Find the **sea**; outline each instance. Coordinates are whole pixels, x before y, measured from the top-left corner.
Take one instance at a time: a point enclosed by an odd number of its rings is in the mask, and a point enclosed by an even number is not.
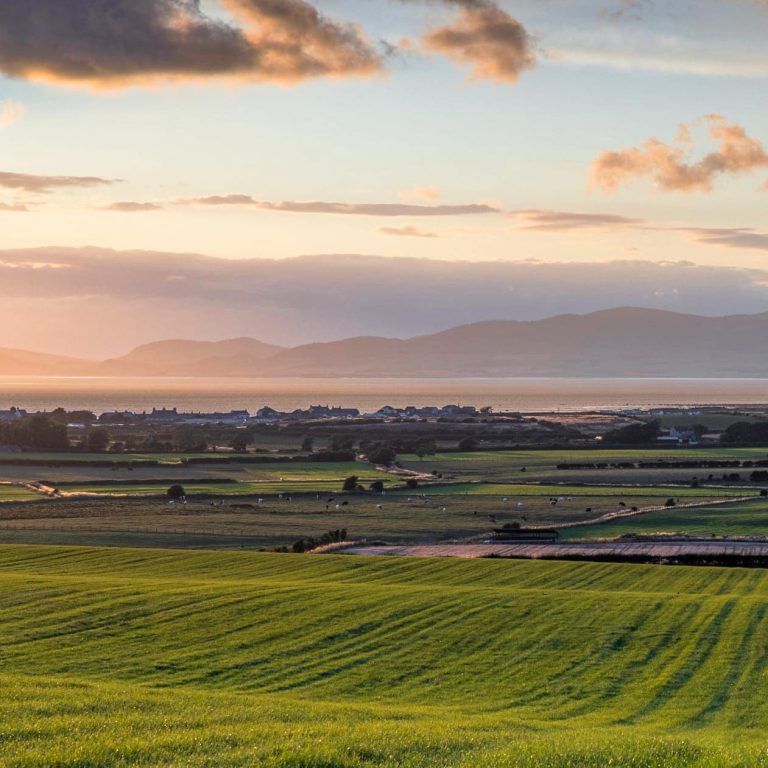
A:
[[[355,407],[367,414],[387,404],[395,407],[457,404],[490,407],[497,411],[516,411],[525,413],[580,412],[584,411],[707,405],[768,405],[768,379],[570,378],[390,378],[363,379],[355,378],[154,378],[0,377],[0,410],[15,406],[32,411],[43,411],[61,407],[68,410],[87,409],[97,413],[108,411],[148,411],[154,408],[175,407],[182,411],[221,412],[246,409],[253,413],[263,406],[288,411],[316,404]]]

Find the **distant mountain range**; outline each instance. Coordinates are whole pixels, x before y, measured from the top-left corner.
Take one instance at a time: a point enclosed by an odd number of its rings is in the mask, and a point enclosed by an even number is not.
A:
[[[464,325],[434,334],[405,339],[363,337],[285,348],[246,338],[214,342],[172,340],[146,344],[117,359],[94,361],[9,349],[0,349],[0,375],[92,376],[291,377],[738,377],[768,377],[768,313],[713,318],[637,308],[619,308],[582,315],[562,315],[539,321],[491,321]]]

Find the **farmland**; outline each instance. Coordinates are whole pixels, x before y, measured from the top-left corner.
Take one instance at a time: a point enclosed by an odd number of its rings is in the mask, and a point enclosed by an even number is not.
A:
[[[723,469],[679,468],[681,461],[748,462],[750,467],[767,457],[766,449],[666,449],[557,451],[543,450],[447,453],[421,458],[401,457],[401,473],[388,472],[365,461],[317,462],[287,455],[201,454],[20,454],[2,457],[0,472],[0,542],[271,549],[291,546],[301,538],[344,529],[353,540],[425,543],[483,539],[495,525],[560,526],[567,537],[616,536],[631,532],[693,532],[700,536],[733,534],[768,535],[768,504],[758,498],[762,486],[749,480],[751,469]],[[657,509],[674,498],[677,510],[653,512],[603,525],[570,528],[577,523],[632,509]],[[166,493],[171,484],[183,485],[188,503],[169,506]],[[345,479],[354,476],[363,492],[341,493]],[[383,484],[384,494],[366,490],[376,480]],[[749,498],[756,499],[742,515],[740,506]],[[405,487],[408,477],[417,477],[417,488]],[[712,502],[730,502],[735,504],[710,508]],[[639,468],[640,462],[653,462],[655,468]]]
[[[764,572],[577,563],[429,560],[78,548],[0,547],[0,637],[3,736],[0,764],[10,766],[332,766],[336,768],[371,766],[598,766],[675,767],[756,766],[765,764],[766,691],[764,637],[768,615],[768,579]]]

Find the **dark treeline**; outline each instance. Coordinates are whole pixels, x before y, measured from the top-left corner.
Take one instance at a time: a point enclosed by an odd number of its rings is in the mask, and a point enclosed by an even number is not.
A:
[[[563,463],[557,465],[557,470],[585,470],[608,469],[624,470],[629,469],[715,469],[738,468],[768,467],[768,459],[752,460],[738,460],[689,459],[685,460],[662,460],[631,462]]]
[[[723,433],[721,437],[721,443],[731,445],[753,445],[755,446],[768,445],[768,422],[738,422],[729,426]]]

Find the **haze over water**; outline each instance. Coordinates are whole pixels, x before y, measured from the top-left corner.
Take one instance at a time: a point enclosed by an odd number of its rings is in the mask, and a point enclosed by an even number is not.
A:
[[[142,412],[157,407],[176,407],[184,411],[227,411],[246,408],[253,413],[264,405],[287,411],[319,403],[355,407],[364,412],[373,412],[384,405],[405,406],[442,405],[452,403],[491,407],[497,411],[546,412],[561,410],[578,411],[607,408],[729,404],[768,404],[768,379],[553,379],[549,378],[487,379],[323,379],[289,378],[247,379],[225,378],[197,379],[0,377],[0,409],[13,405],[30,410],[51,410],[60,406],[69,410],[86,409],[99,413],[113,410]]]

